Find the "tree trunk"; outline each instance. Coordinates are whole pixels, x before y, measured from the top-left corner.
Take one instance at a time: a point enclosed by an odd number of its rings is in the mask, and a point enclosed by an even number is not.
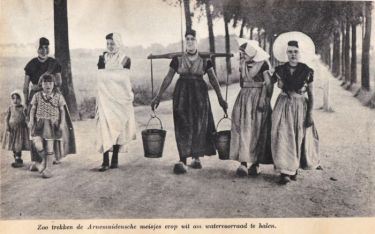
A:
[[[275,59],[273,53],[273,48],[274,38],[273,33],[270,33],[269,43],[269,47],[270,61],[272,66],[275,67]]]
[[[341,52],[341,60],[342,64],[341,69],[341,75],[340,80],[344,80],[345,78],[345,50],[346,44],[345,27],[345,21],[342,21],[341,26],[342,43]]]
[[[357,27],[356,23],[352,23],[351,27],[352,29],[352,35],[351,52],[351,76],[350,83],[352,84],[357,82],[357,64],[356,47],[356,27]]]
[[[78,119],[78,112],[76,99],[74,91],[71,69],[70,53],[69,48],[68,26],[67,9],[67,0],[54,0],[54,26],[55,48],[55,54],[56,58],[62,66],[62,93],[66,100],[66,102],[73,119],[76,120]]]
[[[333,74],[336,78],[337,77],[340,75],[340,33],[337,29],[334,33],[333,46],[333,55],[332,68]]]
[[[362,89],[366,90],[370,90],[369,62],[370,56],[369,51],[370,53],[371,32],[371,24],[372,24],[371,20],[372,2],[366,2],[365,5],[365,34],[363,39],[362,48],[362,56],[361,83]]]
[[[240,33],[239,37],[242,38],[243,38],[243,33],[246,22],[246,20],[247,19],[243,18],[241,26]]]
[[[345,57],[345,81],[347,84],[350,83],[350,74],[351,76],[350,69],[350,24],[349,20],[346,20],[345,35],[345,51],[344,49]]]
[[[191,30],[192,28],[192,22],[190,8],[190,0],[183,0],[184,6],[185,17],[186,27],[186,31]]]
[[[228,26],[229,22],[229,20],[226,14],[224,12],[224,17],[225,34],[225,45],[226,53],[230,53],[230,43],[229,30]],[[231,74],[231,62],[230,57],[226,57],[226,61],[227,69],[228,73]]]
[[[263,49],[266,50],[267,42],[267,36],[266,32],[264,32],[263,39]]]
[[[260,48],[262,46],[261,43],[262,42],[261,37],[261,28],[258,28],[257,33],[258,31],[258,41]]]
[[[317,71],[317,76],[321,79],[322,83],[323,91],[323,107],[322,105],[323,110],[328,112],[332,111],[330,99],[330,77],[328,73],[325,73],[326,70],[322,71]],[[330,64],[330,43],[326,43],[320,48],[319,49],[319,54],[321,54],[323,62],[327,65],[329,66]]]
[[[211,0],[206,0],[205,8],[207,17],[208,30],[209,34],[209,46],[210,52],[214,53],[215,51],[215,41],[213,28],[213,24],[211,10],[210,11]],[[212,61],[213,65],[215,72],[216,70],[216,66],[215,59],[213,56]]]
[[[332,55],[331,57],[331,45],[329,42],[327,52],[327,61],[329,69],[331,69],[332,65],[331,60]]]
[[[248,39],[252,40],[253,38],[253,32],[254,28],[252,26],[250,29],[250,38]]]

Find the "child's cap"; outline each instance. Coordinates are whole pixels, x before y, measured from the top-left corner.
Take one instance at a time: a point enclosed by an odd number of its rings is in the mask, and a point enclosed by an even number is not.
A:
[[[42,75],[40,79],[41,79],[40,82],[54,82],[54,78],[53,75],[47,74],[43,74],[45,75]]]
[[[18,90],[13,90],[15,91],[11,92],[10,96],[12,99],[13,95],[16,95],[20,98],[21,102],[22,105],[26,104],[24,102],[24,96],[22,91],[17,89]]]

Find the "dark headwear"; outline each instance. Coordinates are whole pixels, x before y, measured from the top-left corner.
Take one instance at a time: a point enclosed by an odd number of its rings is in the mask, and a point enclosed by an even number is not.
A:
[[[107,37],[104,37],[108,40],[109,39],[113,40],[113,33],[111,33],[105,36]]]
[[[54,82],[54,77],[52,75],[48,74],[45,74],[41,76],[41,82]]]
[[[293,46],[299,48],[298,43],[299,42],[293,40],[288,42],[288,46]]]
[[[196,37],[196,31],[192,29],[188,29],[185,34],[185,38],[187,35],[193,35],[191,36]]]
[[[39,48],[46,45],[47,46],[49,46],[49,40],[46,38],[45,37],[41,37],[39,40]]]

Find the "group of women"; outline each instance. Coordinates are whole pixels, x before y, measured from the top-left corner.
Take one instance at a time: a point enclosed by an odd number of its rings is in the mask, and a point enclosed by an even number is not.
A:
[[[255,41],[239,39],[240,63],[240,81],[241,89],[233,108],[230,149],[230,158],[239,161],[240,165],[236,172],[238,176],[257,175],[261,172],[258,164],[267,164],[274,163],[275,168],[281,173],[279,184],[287,184],[292,180],[296,180],[299,167],[308,168],[318,168],[318,160],[312,160],[308,157],[317,157],[318,143],[317,134],[312,135],[315,139],[307,139],[307,129],[311,127],[316,132],[312,115],[314,99],[313,92],[313,70],[305,64],[299,62],[299,41],[291,40],[285,46],[289,62],[276,67],[273,71],[268,60],[269,56]],[[215,149],[213,137],[215,130],[208,93],[207,86],[203,79],[203,75],[207,73],[211,84],[215,91],[220,105],[226,114],[228,106],[225,100],[223,100],[211,61],[199,55],[197,48],[196,33],[193,29],[185,33],[186,50],[181,57],[173,57],[168,73],[151,105],[152,109],[157,108],[163,93],[171,83],[176,72],[180,75],[175,88],[173,98],[173,114],[176,139],[180,160],[174,167],[174,173],[179,174],[187,173],[187,158],[192,157],[191,167],[197,169],[202,168],[199,158],[205,155],[215,155]],[[282,91],[278,98],[272,114],[271,99],[275,82]]]
[[[260,47],[256,41],[239,39],[240,65],[240,91],[233,106],[230,149],[230,159],[241,162],[236,172],[238,176],[256,175],[260,174],[260,164],[272,164],[281,174],[279,183],[284,184],[296,179],[298,167],[317,168],[317,160],[309,160],[310,154],[316,156],[318,147],[311,147],[306,132],[312,127],[316,133],[312,114],[314,101],[313,88],[313,70],[305,64],[299,62],[299,42],[292,40],[285,47],[289,62],[272,69],[268,60],[270,56]],[[203,168],[199,158],[216,154],[214,140],[215,126],[207,86],[203,78],[206,73],[216,94],[220,105],[226,114],[228,105],[222,96],[217,78],[211,60],[198,52],[195,30],[188,30],[185,35],[186,51],[180,56],[174,57],[170,63],[169,70],[156,96],[152,101],[151,106],[154,111],[158,107],[163,94],[171,83],[176,72],[180,76],[175,86],[173,97],[173,114],[176,142],[180,160],[174,165],[173,173],[182,174],[187,172],[187,158],[192,157],[191,168],[198,169]],[[129,75],[132,60],[123,53],[121,36],[117,33],[111,33],[106,36],[107,50],[99,57],[97,79],[96,120],[97,126],[97,149],[103,156],[103,162],[98,170],[101,172],[118,167],[118,153],[126,151],[126,145],[136,137],[136,124],[133,106],[133,96]],[[39,88],[39,77],[45,73],[54,74],[57,86],[61,85],[61,68],[57,61],[48,56],[48,39],[41,39],[37,58],[29,62],[25,69],[26,73],[24,91],[27,101]],[[270,105],[275,82],[282,91],[273,110]],[[71,125],[66,127],[67,136],[64,144],[67,144],[65,154],[75,151],[74,141],[69,143],[69,130],[73,129]],[[113,152],[110,163],[109,152]],[[39,159],[32,156],[34,162]]]

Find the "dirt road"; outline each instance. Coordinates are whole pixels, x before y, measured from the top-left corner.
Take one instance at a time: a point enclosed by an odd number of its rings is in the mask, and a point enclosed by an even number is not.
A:
[[[321,141],[321,166],[325,170],[301,171],[298,181],[284,186],[277,185],[278,176],[273,170],[272,165],[262,166],[262,174],[256,178],[237,178],[234,173],[239,163],[231,161],[222,161],[216,157],[205,157],[202,161],[204,169],[198,170],[190,169],[186,175],[176,175],[172,174],[173,164],[179,159],[174,138],[171,101],[161,103],[158,113],[167,129],[167,136],[164,155],[161,159],[144,159],[140,131],[144,128],[149,116],[149,107],[136,107],[136,116],[139,126],[138,138],[130,147],[128,153],[120,155],[120,168],[101,173],[94,170],[101,164],[101,155],[95,151],[95,124],[93,120],[74,122],[78,148],[78,153],[65,158],[62,164],[53,167],[54,177],[48,180],[40,178],[38,173],[27,171],[26,167],[19,169],[10,168],[12,157],[11,152],[1,151],[1,219],[20,219],[131,218],[206,218],[249,217],[322,217],[375,216],[375,111],[362,106],[351,94],[340,87],[338,81],[332,79],[331,84],[332,101],[335,112],[327,113],[320,110],[315,110],[315,119]],[[216,98],[211,91],[211,100],[216,123],[222,115]],[[232,106],[239,89],[238,85],[231,85],[229,92],[229,105]],[[318,80],[316,85],[317,107],[322,106],[322,90]],[[30,159],[28,152],[24,152],[24,159],[27,166]],[[228,123],[220,128],[229,128]]]

